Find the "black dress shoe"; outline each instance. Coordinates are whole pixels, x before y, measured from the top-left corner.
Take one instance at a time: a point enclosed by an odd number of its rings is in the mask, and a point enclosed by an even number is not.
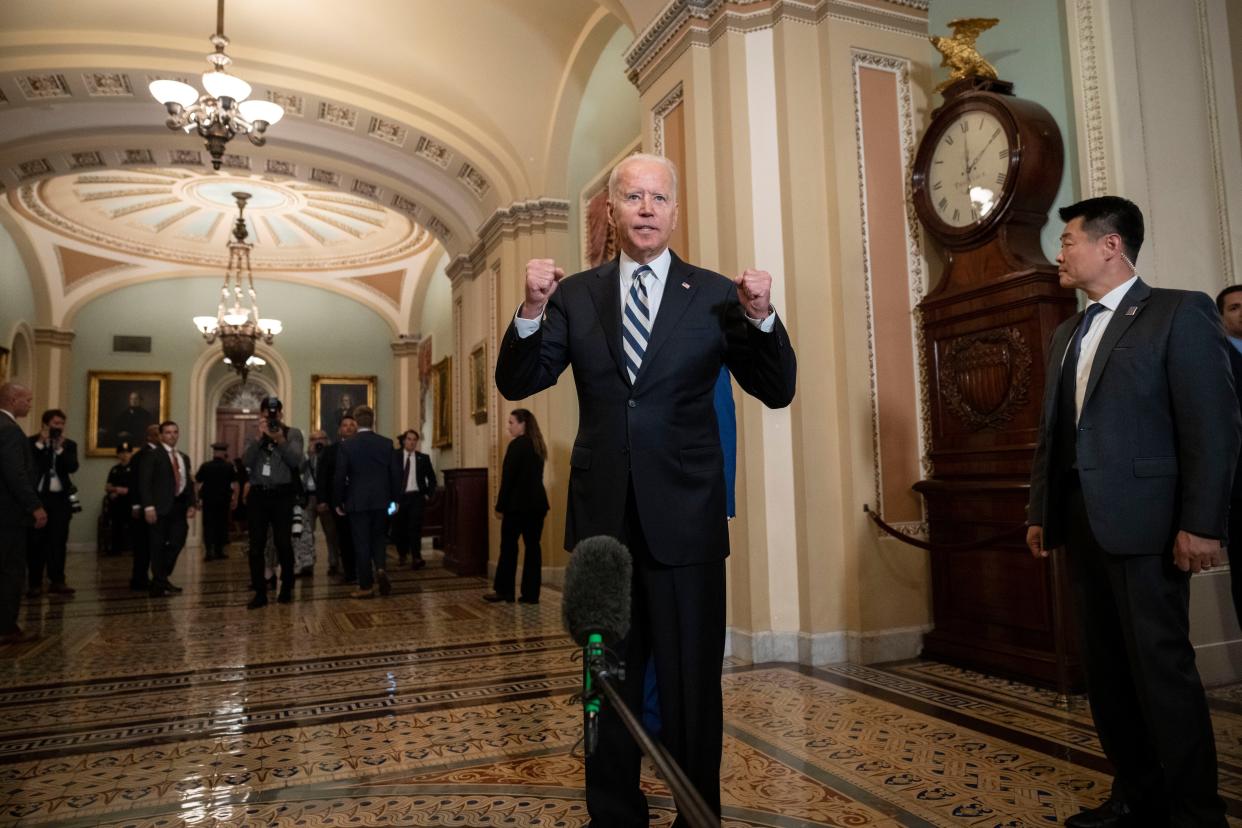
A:
[[[483,595],[482,599],[487,602],[492,603],[504,602],[513,603],[514,598],[510,596],[503,596],[494,592],[490,592]]]
[[[265,593],[257,593],[253,599],[246,605],[247,609],[252,610],[264,607],[269,603]]]
[[[1064,824],[1068,828],[1120,828],[1131,824],[1130,817],[1131,811],[1123,800],[1111,798],[1094,808],[1084,810],[1067,818]]]
[[[412,570],[420,570],[426,567],[426,562],[422,557],[418,557],[413,559],[411,566]]]
[[[292,603],[293,597],[291,592],[287,592],[282,590],[279,594],[277,599],[278,603],[285,604]]]
[[[179,587],[168,581],[163,581],[162,587],[166,590],[172,593],[181,593],[184,591],[183,588]]]

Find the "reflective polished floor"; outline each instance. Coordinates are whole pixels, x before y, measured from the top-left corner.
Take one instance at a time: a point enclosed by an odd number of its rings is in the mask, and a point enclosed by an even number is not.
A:
[[[0,825],[115,826],[584,826],[582,764],[575,751],[582,711],[568,702],[581,681],[572,643],[560,631],[558,592],[547,588],[539,606],[484,603],[484,580],[457,577],[435,563],[418,572],[396,571],[391,597],[355,601],[318,566],[315,578],[298,580],[295,603],[249,612],[244,555],[235,545],[226,561],[205,563],[188,550],[173,577],[185,594],[157,600],[127,591],[128,559],[71,554],[70,582],[79,589],[76,597],[24,600],[22,626],[44,633],[35,643],[0,648]],[[1107,795],[1107,768],[1083,703],[1062,711],[1046,692],[926,661],[878,666],[725,665],[726,727],[722,785],[726,826],[1052,826]],[[1235,826],[1242,815],[1242,687],[1211,693],[1224,791]],[[670,825],[674,814],[666,787],[650,770],[645,776],[654,825]]]

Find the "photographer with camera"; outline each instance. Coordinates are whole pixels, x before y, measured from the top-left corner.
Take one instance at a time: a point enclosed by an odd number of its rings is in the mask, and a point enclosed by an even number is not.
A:
[[[251,610],[268,605],[267,584],[264,574],[265,560],[264,554],[269,528],[276,548],[281,571],[278,602],[291,603],[294,568],[292,541],[292,522],[300,472],[304,458],[302,432],[283,423],[283,404],[275,395],[263,398],[255,437],[248,438],[243,454],[243,460],[249,471],[249,493],[246,506],[249,532],[249,561],[254,598],[246,605]]]
[[[59,408],[43,412],[40,432],[29,437],[38,476],[37,493],[48,514],[47,525],[31,531],[27,551],[28,599],[41,596],[45,571],[50,582],[48,593],[69,596],[76,592],[66,584],[65,567],[70,518],[82,508],[70,478],[79,468],[77,444],[64,436],[66,413]]]

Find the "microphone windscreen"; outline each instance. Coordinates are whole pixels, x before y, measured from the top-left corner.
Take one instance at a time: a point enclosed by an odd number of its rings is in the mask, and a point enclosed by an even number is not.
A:
[[[606,646],[614,646],[627,634],[630,623],[630,602],[632,563],[628,549],[614,537],[600,535],[584,539],[575,547],[566,569],[562,605],[562,617],[565,630],[579,646],[586,646],[591,633],[600,633]]]

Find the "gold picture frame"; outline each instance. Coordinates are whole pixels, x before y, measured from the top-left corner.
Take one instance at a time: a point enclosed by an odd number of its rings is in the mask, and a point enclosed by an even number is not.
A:
[[[123,440],[137,446],[144,441],[146,426],[170,419],[170,399],[171,373],[126,372],[120,371],[88,371],[88,416],[86,432],[86,456],[91,457],[113,457],[118,443]]]
[[[470,390],[471,414],[476,424],[483,424],[488,421],[487,344],[485,339],[477,345],[470,353]]]
[[[358,406],[364,405],[376,409],[377,375],[326,375],[312,374],[311,379],[311,430],[323,429],[331,440],[336,441],[340,419],[346,411],[351,412]],[[379,428],[378,411],[374,428]]]
[[[10,354],[10,349],[5,347],[0,347],[0,383],[6,382],[9,378]]]
[[[450,354],[432,366],[433,412],[433,448],[450,448],[453,443],[453,407],[452,384],[452,358]]]

